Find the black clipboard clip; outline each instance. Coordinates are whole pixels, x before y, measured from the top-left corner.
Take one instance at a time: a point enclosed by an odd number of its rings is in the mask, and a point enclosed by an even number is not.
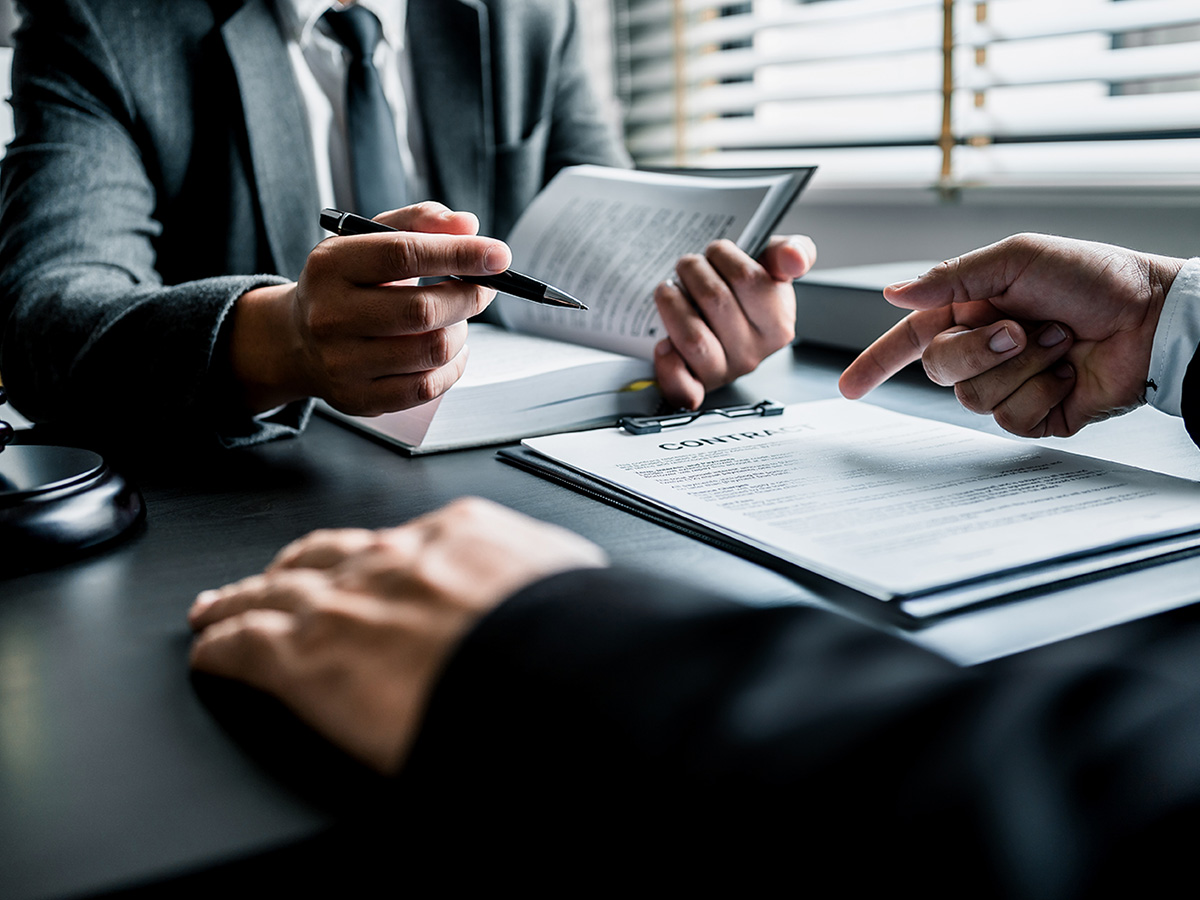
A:
[[[617,426],[630,434],[636,435],[660,433],[664,428],[687,425],[706,415],[718,415],[728,418],[761,417],[781,416],[785,407],[770,400],[763,400],[757,403],[702,410],[683,410],[658,416],[623,416],[618,419]]]

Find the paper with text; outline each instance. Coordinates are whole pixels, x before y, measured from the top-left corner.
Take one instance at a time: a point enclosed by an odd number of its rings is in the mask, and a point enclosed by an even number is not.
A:
[[[557,435],[525,441],[536,452],[803,567],[882,599],[906,598],[967,584],[974,603],[989,592],[979,584],[999,573],[1019,572],[1052,561],[1070,558],[1072,575],[1087,571],[1090,554],[1200,531],[1200,484],[1156,473],[891,412],[863,403],[835,400],[789,406],[782,417],[730,420],[714,416],[654,435],[632,436],[615,429],[581,435]],[[992,594],[996,596],[1014,589],[1001,578]],[[1058,580],[1047,574],[1021,584]],[[1111,566],[1096,559],[1095,569]]]
[[[527,208],[508,239],[513,255],[513,268],[548,282],[577,297],[590,307],[588,311],[564,310],[501,296],[496,303],[504,324],[513,330],[579,343],[652,360],[654,344],[667,335],[653,301],[654,286],[673,274],[676,261],[685,254],[702,252],[710,241],[726,237],[742,245],[743,235],[753,224],[766,196],[785,180],[779,176],[744,178],[690,177],[581,166],[561,171]]]

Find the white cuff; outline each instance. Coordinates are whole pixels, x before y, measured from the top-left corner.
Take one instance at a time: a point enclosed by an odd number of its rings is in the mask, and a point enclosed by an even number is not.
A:
[[[1200,345],[1200,256],[1187,261],[1176,277],[1166,297],[1154,337],[1146,395],[1148,402],[1161,411],[1177,416],[1181,415],[1182,385],[1187,368]]]

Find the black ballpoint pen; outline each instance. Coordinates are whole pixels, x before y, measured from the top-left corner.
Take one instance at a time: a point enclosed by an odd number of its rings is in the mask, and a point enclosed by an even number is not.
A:
[[[587,306],[569,294],[544,282],[510,269],[494,275],[478,276],[449,276],[459,281],[486,286],[522,299],[558,307],[587,310]],[[399,230],[385,224],[352,213],[326,208],[320,212],[320,225],[328,231],[341,236],[391,232]]]

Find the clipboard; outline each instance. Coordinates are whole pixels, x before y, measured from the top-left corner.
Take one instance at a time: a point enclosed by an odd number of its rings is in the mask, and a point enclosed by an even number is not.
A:
[[[906,612],[899,605],[882,603],[841,583],[805,569],[774,554],[733,538],[702,523],[671,512],[632,493],[623,491],[537,453],[522,445],[498,449],[497,459],[564,487],[761,566],[787,578],[845,609],[853,611],[865,618],[909,630],[921,627],[923,620]],[[630,434],[660,434],[664,429],[683,427],[705,416],[719,416],[727,419],[772,418],[782,414],[785,406],[768,399],[752,402],[696,410],[680,410],[649,416],[621,416],[613,425]]]
[[[1037,564],[1013,568],[955,587],[954,591],[883,600],[838,579],[705,523],[697,518],[596,477],[523,446],[501,449],[497,456],[509,464],[770,569],[809,588],[823,598],[858,615],[910,630],[919,629],[966,611],[1049,595],[1102,579],[1196,555],[1200,550],[1200,530],[1192,529],[1071,555],[1050,558]],[[684,427],[707,416],[768,418],[781,415],[785,407],[768,401],[694,412],[627,418],[621,422],[627,432],[653,435],[665,428]],[[1091,459],[1101,467],[1115,465]]]
[[[717,531],[685,517],[673,514],[632,494],[622,492],[518,445],[497,450],[497,458],[506,463],[590,498],[604,503],[777,573],[814,592],[824,599],[863,618],[907,630],[919,629],[926,621],[908,613],[896,604],[882,603],[874,598],[745,543],[734,540]]]

